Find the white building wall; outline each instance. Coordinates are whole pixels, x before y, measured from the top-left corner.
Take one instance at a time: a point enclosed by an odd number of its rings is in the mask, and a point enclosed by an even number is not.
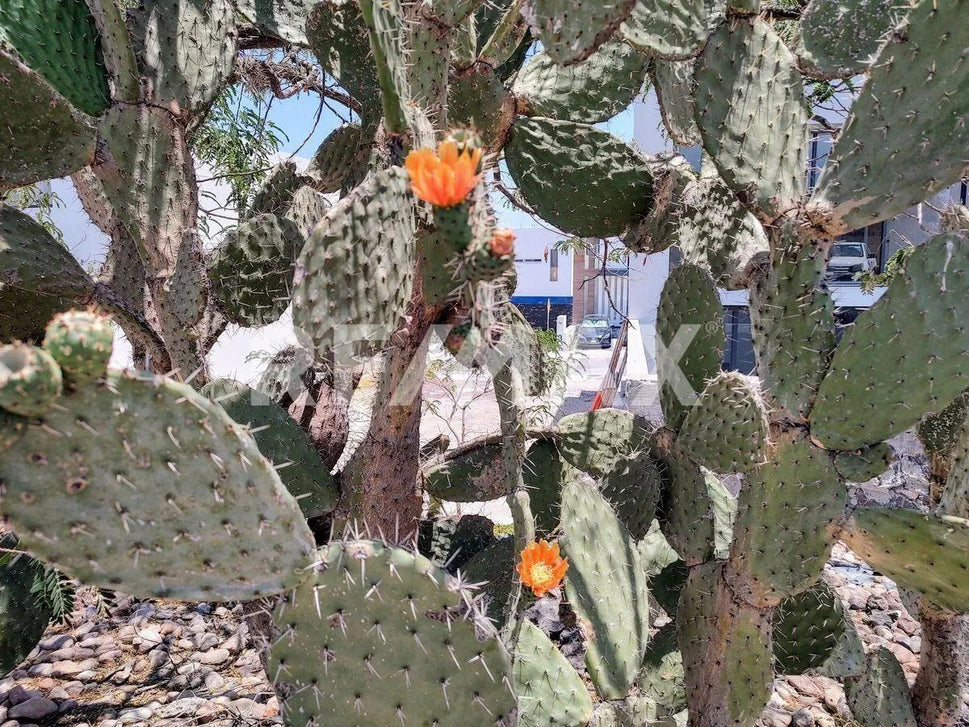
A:
[[[514,295],[514,299],[525,298],[536,298],[571,299],[573,272],[572,268],[573,256],[570,250],[558,251],[558,273],[557,280],[551,280],[551,264],[554,258],[553,251],[555,244],[566,238],[563,234],[543,228],[514,229],[516,237],[515,246],[515,260],[518,282]]]

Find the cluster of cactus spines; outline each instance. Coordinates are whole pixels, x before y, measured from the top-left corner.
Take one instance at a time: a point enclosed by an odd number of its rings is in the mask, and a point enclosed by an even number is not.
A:
[[[920,598],[923,619],[969,611],[965,432],[930,448],[947,477],[933,513],[847,507],[846,484],[876,477],[891,461],[888,439],[946,407],[965,391],[966,333],[958,314],[966,289],[966,232],[959,225],[918,249],[884,296],[835,346],[833,308],[821,275],[832,236],[888,218],[955,182],[964,172],[968,33],[963,0],[810,2],[788,46],[773,28],[775,10],[752,2],[513,0],[500,3],[345,0],[147,0],[123,19],[112,1],[11,3],[0,9],[1,191],[70,173],[92,219],[111,237],[108,265],[95,283],[29,216],[0,207],[0,303],[22,306],[24,322],[0,317],[0,353],[0,508],[27,549],[85,582],[144,596],[237,600],[286,593],[276,610],[270,665],[287,724],[495,724],[513,719],[534,727],[644,724],[753,725],[766,705],[775,673],[814,671],[843,679],[860,724],[944,724],[958,688],[941,676],[910,700],[899,665],[886,650],[860,658],[858,638],[820,572],[837,537]],[[513,239],[496,228],[487,190],[503,156],[521,202],[569,235],[623,238],[632,250],[657,252],[677,244],[686,263],[671,274],[659,304],[657,357],[663,427],[616,409],[573,415],[540,432],[527,429],[525,401],[546,387],[541,348],[511,304]],[[198,195],[189,142],[233,74],[240,40],[305,46],[351,97],[360,122],[333,131],[303,175],[284,163],[270,173],[237,229],[206,256],[197,231]],[[486,367],[494,377],[501,431],[430,461],[419,478],[420,394],[399,395],[425,363],[425,337],[437,323],[455,326],[445,345],[465,364]],[[423,493],[451,500],[509,499],[515,533],[467,556],[461,579],[402,547],[349,535],[317,550],[303,516],[329,514],[391,535],[416,529]],[[206,356],[228,320],[255,326],[277,319],[291,301],[307,352],[305,376],[294,355],[268,376],[275,408],[256,406],[251,391],[233,386],[209,399],[159,374],[176,369],[200,388],[209,380]],[[593,695],[552,642],[523,616],[527,600],[513,563],[535,535],[560,537],[571,565],[563,591],[584,632]],[[828,77],[868,74],[814,193],[804,194],[807,115],[802,77]],[[344,469],[331,474],[349,410],[346,397],[321,396],[308,417],[299,384],[316,393],[378,351],[385,355],[370,430]],[[678,144],[702,144],[705,160],[698,174],[676,155],[648,156],[594,125],[627,107],[651,77],[668,133]],[[719,371],[726,337],[716,286],[749,289],[759,383]],[[442,204],[423,194],[404,156],[446,140],[476,156],[456,199]],[[156,374],[106,373],[109,328],[90,313],[69,313],[43,329],[56,313],[92,304],[111,312]],[[676,620],[649,642],[649,595]],[[498,633],[484,623],[467,580],[480,584]],[[738,497],[716,475],[744,473]]]

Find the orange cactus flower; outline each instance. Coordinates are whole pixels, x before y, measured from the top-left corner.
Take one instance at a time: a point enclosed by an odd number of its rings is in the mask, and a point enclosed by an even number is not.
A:
[[[423,148],[410,152],[404,164],[410,176],[412,188],[419,199],[438,207],[452,207],[462,203],[481,178],[478,168],[481,160],[481,149],[458,151],[457,145],[452,141],[440,143],[437,152],[429,148]]]
[[[515,236],[511,229],[500,228],[494,231],[493,236],[489,242],[489,250],[493,256],[500,257],[514,253],[514,246]]]
[[[525,585],[531,588],[536,597],[541,597],[561,584],[569,567],[567,558],[560,557],[559,544],[550,544],[543,539],[536,543],[529,544],[521,553],[521,561],[517,566],[517,570],[522,581]]]

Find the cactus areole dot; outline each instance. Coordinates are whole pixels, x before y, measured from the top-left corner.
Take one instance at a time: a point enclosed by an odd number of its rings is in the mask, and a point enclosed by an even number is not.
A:
[[[562,583],[569,566],[567,559],[560,556],[559,544],[551,544],[543,539],[538,542],[529,544],[521,553],[521,561],[517,567],[518,572],[523,584],[531,588],[536,597],[541,597],[558,586]]]
[[[464,202],[470,192],[479,182],[481,175],[478,171],[481,158],[481,149],[459,151],[455,142],[447,141],[440,144],[436,152],[428,147],[410,152],[404,164],[410,176],[412,189],[418,198],[437,207],[452,207]]]

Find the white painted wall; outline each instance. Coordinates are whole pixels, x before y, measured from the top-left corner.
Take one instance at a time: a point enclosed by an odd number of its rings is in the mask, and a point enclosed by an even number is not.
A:
[[[513,297],[572,297],[573,255],[571,251],[563,250],[558,252],[558,281],[550,281],[552,250],[556,243],[566,238],[562,233],[543,228],[514,229],[516,237],[515,246],[515,260],[518,283]],[[548,260],[544,259],[548,250]]]

